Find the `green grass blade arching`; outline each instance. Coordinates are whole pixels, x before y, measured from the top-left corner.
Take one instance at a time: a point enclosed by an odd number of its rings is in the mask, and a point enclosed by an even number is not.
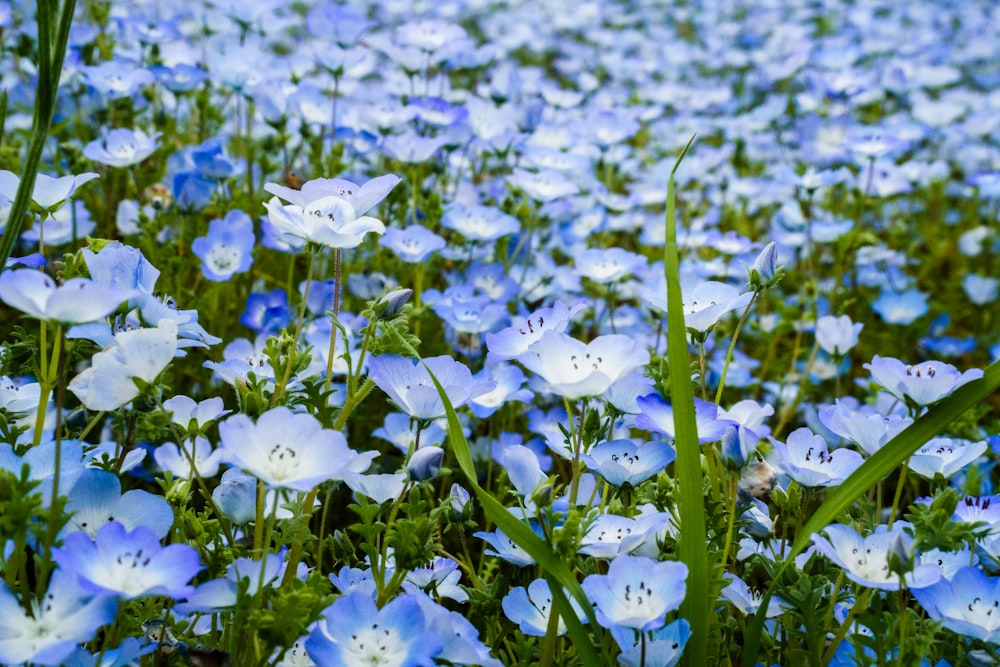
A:
[[[704,506],[704,483],[697,429],[693,390],[688,370],[690,366],[679,276],[679,253],[677,243],[677,222],[674,185],[674,174],[694,140],[693,136],[678,158],[669,176],[666,206],[666,240],[664,252],[664,263],[667,288],[667,349],[670,374],[670,388],[674,422],[676,455],[675,470],[678,486],[677,504],[680,524],[679,551],[680,560],[688,567],[687,590],[680,614],[690,623],[691,635],[685,650],[685,662],[690,665],[707,665],[708,637],[711,620],[711,607],[709,603],[710,579]]]
[[[983,401],[1000,387],[1000,361],[993,363],[985,369],[983,377],[959,388],[932,408],[868,459],[840,485],[829,492],[823,502],[800,529],[785,560],[773,580],[778,581],[797,555],[811,543],[811,536],[835,521],[840,514],[871,488],[894,470],[929,440],[942,432],[948,424],[970,408]],[[756,664],[766,611],[774,586],[772,582],[749,629],[742,662],[745,667],[751,667]]]
[[[578,581],[570,570],[547,545],[526,525],[517,519],[486,490],[479,486],[470,449],[453,406],[442,386],[428,367],[428,373],[444,404],[448,425],[448,437],[460,468],[487,515],[505,534],[528,553],[537,562],[549,584],[554,604],[564,622],[573,645],[586,667],[600,667],[603,663],[592,641],[563,592],[563,588],[570,592],[584,611],[592,627],[599,628],[592,606]],[[398,338],[414,357],[421,359],[416,350],[399,336]]]

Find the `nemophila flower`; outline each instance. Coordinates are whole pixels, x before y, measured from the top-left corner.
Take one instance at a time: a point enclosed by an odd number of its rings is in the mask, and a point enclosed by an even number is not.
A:
[[[756,614],[763,599],[763,593],[751,591],[748,585],[740,578],[735,575],[726,573],[725,577],[731,580],[720,592],[720,596],[733,604],[742,614]],[[766,618],[773,618],[785,612],[781,605],[786,604],[780,597],[774,596],[770,599],[767,609]]]
[[[400,473],[363,474],[359,472],[345,471],[341,475],[344,482],[351,490],[370,499],[378,505],[400,497],[405,489],[408,482],[407,474]]]
[[[42,174],[36,174],[32,197],[32,205],[37,212],[43,214],[49,214],[60,208],[75,192],[82,185],[98,177],[96,173],[89,172],[83,174],[58,177],[53,177]],[[0,170],[0,194],[13,202],[20,184],[20,177],[7,170]]]
[[[504,303],[495,301],[488,295],[479,293],[469,284],[452,285],[442,295],[430,289],[424,292],[425,302],[431,305],[433,310],[448,326],[454,332],[480,334],[499,326],[507,320],[508,312]]]
[[[137,380],[144,384],[151,384],[175,356],[177,349],[177,325],[173,320],[165,319],[157,327],[145,328],[117,333],[111,346],[95,354],[91,360],[91,366],[74,377],[67,387],[89,410],[113,410],[123,406],[141,394]]]
[[[744,467],[756,451],[761,438],[757,434],[738,423],[733,422],[727,425],[720,442],[723,459],[729,469],[738,470]]]
[[[155,80],[151,72],[147,69],[138,67],[121,59],[103,61],[94,66],[82,66],[80,70],[86,84],[92,87],[99,93],[106,96],[110,99],[119,99],[136,94],[144,86],[153,84]]]
[[[860,323],[853,323],[849,316],[843,315],[839,317],[823,316],[818,319],[815,326],[815,332],[816,340],[822,350],[831,355],[840,356],[844,355],[858,343],[858,336],[864,325]]]
[[[909,458],[909,468],[927,479],[934,479],[936,475],[941,475],[947,480],[971,463],[979,458],[986,450],[988,446],[985,441],[973,442],[948,438],[938,437],[930,440]]]
[[[117,522],[130,531],[142,525],[151,531],[157,539],[164,539],[175,521],[173,511],[165,498],[140,489],[132,489],[122,494],[120,481],[117,475],[106,471],[88,468],[81,473],[75,483],[68,487],[66,510],[69,519],[64,532],[81,531],[94,538],[99,529],[107,523]]]
[[[641,411],[636,415],[635,427],[667,435],[671,438],[675,438],[674,415],[672,405],[666,402],[659,394],[653,393],[640,397],[636,400]],[[718,418],[718,408],[715,404],[695,398],[694,403],[698,438],[701,443],[714,442],[720,440],[725,433],[727,428],[732,422]]]
[[[413,224],[404,228],[390,227],[379,241],[380,245],[389,249],[402,261],[408,263],[420,263],[426,261],[431,255],[445,247],[446,243],[444,239],[421,225]]]
[[[0,632],[0,663],[11,665],[29,663],[48,666],[62,665],[77,648],[79,644],[93,639],[99,628],[114,621],[118,605],[112,597],[94,594],[82,588],[71,573],[56,569],[51,576],[48,589],[41,601],[32,600],[30,613],[25,611],[5,582],[0,584],[0,616],[3,620],[3,628]]]
[[[153,453],[154,459],[161,470],[171,472],[175,478],[187,479],[193,476],[191,459],[193,458],[195,471],[203,478],[212,478],[217,474],[224,452],[220,449],[213,450],[211,443],[203,437],[196,437],[193,442],[187,441],[180,446],[172,442],[167,442],[157,446]]]
[[[306,491],[330,479],[339,479],[345,471],[361,472],[366,469],[378,452],[356,453],[348,447],[345,437],[339,432],[323,428],[316,418],[306,413],[294,413],[282,406],[266,411],[254,423],[247,415],[237,414],[219,424],[220,447],[225,450],[225,458],[235,466],[257,477],[270,487]]]
[[[990,530],[990,533],[1000,531],[1000,494],[982,497],[974,497],[968,496],[957,504],[952,520],[959,522],[972,523],[984,522]]]
[[[519,168],[515,168],[510,176],[506,179],[508,184],[522,191],[529,197],[543,203],[578,194],[580,187],[563,173],[554,169],[544,169],[534,172]]]
[[[551,591],[547,580],[540,578],[532,581],[527,587],[519,586],[510,589],[500,603],[506,617],[513,623],[517,623],[522,633],[531,636],[545,636],[553,607]],[[586,623],[586,614],[573,597],[566,594],[580,622]],[[565,620],[560,616],[557,622],[556,632],[559,637],[566,633]]]
[[[548,479],[542,470],[537,456],[531,449],[519,444],[513,444],[504,448],[503,454],[500,462],[507,473],[509,480],[519,495],[526,500],[530,500],[535,492]]]
[[[674,667],[680,660],[687,642],[691,635],[690,626],[687,620],[679,619],[661,628],[652,631],[644,642],[634,632],[624,628],[612,628],[612,633],[622,652],[616,660],[625,667]]]
[[[92,219],[89,211],[81,200],[73,200],[46,215],[45,220],[38,220],[35,225],[25,230],[22,234],[22,240],[29,243],[39,243],[43,240],[46,246],[57,246],[81,240],[92,234],[97,225]]]
[[[701,333],[709,332],[730,311],[746,308],[753,296],[752,292],[741,293],[736,287],[715,281],[708,281],[697,284],[693,288],[685,289],[683,293],[682,306],[686,328]],[[645,292],[646,299],[655,307],[666,312],[666,291],[657,289]]]
[[[523,567],[535,564],[534,558],[503,531],[498,528],[492,533],[478,531],[472,535],[483,540],[491,547],[484,550],[484,554],[500,558],[518,567]],[[537,533],[541,531],[540,527],[533,525],[533,529]],[[522,512],[520,508],[515,511]]]
[[[644,265],[646,261],[644,256],[615,247],[610,248],[589,248],[576,255],[575,260],[576,267],[580,274],[594,282],[602,284],[618,281],[631,276],[640,265]]]
[[[889,290],[883,290],[878,298],[872,305],[873,310],[888,324],[909,325],[928,312],[929,307],[926,295],[917,289],[911,289],[903,292],[897,292]]]
[[[307,652],[318,664],[354,666],[383,665],[387,667],[430,667],[443,648],[441,640],[427,629],[425,617],[415,597],[407,593],[391,600],[380,610],[369,595],[359,592],[352,592],[338,598],[324,613],[323,617],[311,632],[306,642]]]
[[[5,270],[0,276],[0,300],[34,318],[72,324],[91,322],[106,317],[132,296],[131,292],[85,278],[73,278],[58,286],[53,279],[43,272],[35,269]]]
[[[599,336],[587,344],[568,335],[547,329],[541,337],[516,358],[528,369],[541,377],[547,384],[549,391],[567,398],[579,398],[599,395],[606,391],[614,382],[648,363],[650,353],[629,336],[614,334]]]
[[[387,156],[407,164],[418,164],[430,160],[449,140],[446,136],[428,137],[421,136],[412,132],[401,135],[392,135],[385,138],[382,145],[383,150]]]
[[[235,468],[230,468],[223,473],[219,483],[212,492],[212,498],[223,515],[238,526],[243,526],[256,519],[257,478],[246,474]],[[272,489],[265,494],[264,511],[266,517],[274,515],[276,519],[287,519],[293,516],[292,512],[283,506],[284,500],[280,498],[278,489]]]
[[[245,580],[246,596],[255,596],[260,590],[261,584],[268,588],[283,577],[287,566],[285,549],[281,549],[278,553],[267,553],[263,561],[247,557],[239,558],[230,563],[227,569],[225,578],[213,579],[200,584],[188,597],[174,608],[180,613],[205,612],[214,612],[235,607],[239,600],[239,585]]]
[[[464,206],[456,201],[445,208],[441,221],[443,227],[454,230],[463,236],[466,240],[474,242],[487,242],[494,241],[504,236],[517,233],[520,229],[520,223],[518,219],[504,212],[498,208],[481,205]]]
[[[418,481],[424,481],[432,479],[438,475],[444,456],[444,450],[436,446],[425,446],[414,452],[407,464],[407,471],[411,480]]]
[[[901,549],[908,554],[913,552],[913,539],[904,529],[905,523],[896,522],[891,529],[884,525],[877,526],[874,533],[863,538],[853,527],[839,524],[832,524],[824,529],[826,537],[819,534],[812,534],[814,548],[844,570],[844,574],[852,581],[866,587],[892,591],[898,590],[901,584],[900,574],[891,568],[889,562],[890,551]],[[916,589],[932,585],[941,578],[941,569],[934,564],[918,564],[902,577],[907,588]]]
[[[128,667],[140,663],[142,656],[153,653],[157,648],[156,643],[142,642],[136,637],[127,637],[116,648],[103,649],[96,655],[82,647],[78,647],[76,651],[63,663],[63,667]]]
[[[637,486],[647,479],[664,470],[675,458],[675,451],[668,443],[661,441],[650,441],[638,446],[630,439],[617,439],[602,442],[591,449],[582,459],[589,468],[615,487],[620,487],[625,484]]]
[[[230,412],[224,408],[223,398],[219,397],[211,397],[200,402],[184,395],[178,395],[163,401],[163,407],[170,415],[170,420],[186,432],[192,433],[201,432],[209,425]]]
[[[961,386],[983,376],[981,369],[971,369],[960,373],[954,366],[938,361],[929,361],[918,364],[911,365],[894,358],[875,355],[871,363],[863,365],[871,372],[873,381],[894,396],[906,401],[908,405],[928,406],[940,400]]]
[[[276,334],[291,322],[292,312],[285,289],[277,288],[265,294],[259,293],[251,293],[247,298],[246,309],[240,318],[240,323],[259,333]]]
[[[482,667],[503,667],[502,663],[490,655],[490,650],[479,638],[479,630],[459,612],[449,610],[423,592],[409,591],[419,603],[425,619],[427,630],[440,639],[443,645],[441,652],[435,657],[438,661],[456,665],[472,665]]]
[[[217,183],[200,173],[195,168],[174,173],[171,189],[174,201],[179,208],[184,211],[200,211],[208,205],[217,189]]]
[[[101,526],[93,540],[86,532],[77,532],[67,535],[61,548],[53,548],[53,558],[63,570],[75,574],[82,588],[96,594],[120,596],[129,599],[150,595],[163,595],[174,598],[184,598],[195,589],[186,583],[202,569],[197,551],[187,544],[173,544],[163,547],[154,532],[145,526],[139,526],[129,532],[122,524],[115,521]]]
[[[379,355],[369,359],[369,378],[392,399],[394,403],[410,416],[419,419],[437,419],[445,415],[444,405],[431,378],[431,372],[442,387],[454,407],[458,408],[472,398],[486,393],[494,388],[494,382],[475,381],[468,367],[448,356],[431,357],[418,362],[399,355]]]
[[[515,365],[502,363],[491,367],[487,367],[475,376],[479,380],[492,380],[495,386],[492,390],[470,399],[469,404],[470,409],[476,417],[483,419],[488,418],[504,405],[510,402],[518,402],[527,403],[534,396],[530,390],[521,388],[526,379],[522,370]]]
[[[466,602],[469,598],[468,594],[458,585],[461,579],[462,572],[459,568],[459,563],[451,558],[437,557],[426,566],[412,569],[407,573],[404,585],[407,592],[425,591],[436,599],[445,598],[453,599],[457,602]]]
[[[863,458],[859,453],[845,448],[841,448],[830,451],[822,437],[803,427],[789,434],[785,444],[770,437],[781,470],[795,481],[805,486],[833,486],[841,483],[863,463]]]
[[[159,146],[157,140],[160,134],[155,132],[150,136],[141,130],[133,130],[125,128],[115,128],[107,131],[102,138],[91,142],[84,147],[83,152],[84,157],[101,164],[113,167],[126,167],[140,163],[152,154]]]
[[[282,235],[300,239],[333,248],[353,248],[359,245],[369,232],[383,233],[385,229],[383,222],[368,216],[358,217],[348,201],[337,197],[330,196],[310,202],[308,209],[293,204],[282,206],[278,199],[274,197],[267,205],[269,223]]]
[[[222,219],[214,219],[209,224],[208,235],[196,238],[192,243],[192,252],[202,260],[202,273],[208,280],[219,282],[229,280],[234,274],[246,272],[253,263],[252,250],[255,244],[254,226],[253,220],[241,210],[233,209]]]
[[[993,643],[1000,643],[1000,577],[990,577],[977,567],[965,567],[958,571],[952,579],[942,579],[933,585],[910,590],[932,620],[940,621],[945,628],[962,635]]]
[[[981,276],[974,274],[968,274],[962,278],[962,287],[970,301],[974,304],[982,306],[996,301],[1000,292],[1000,281],[995,278]]]
[[[581,585],[594,605],[597,619],[602,626],[608,628],[619,626],[641,631],[655,630],[666,624],[666,613],[678,609],[685,596],[688,569],[683,563],[671,561],[657,561],[650,558],[622,555],[611,561],[606,575],[594,574],[587,576]]]
[[[599,514],[581,540],[578,552],[586,555],[604,559],[611,559],[623,554],[629,554],[656,557],[659,551],[659,547],[670,528],[670,514],[663,512],[644,512],[636,518],[619,516],[614,514]]]
[[[372,432],[373,436],[383,439],[393,444],[403,453],[407,452],[415,445],[418,423],[406,413],[393,412],[386,415],[383,421],[383,425]],[[429,445],[439,445],[444,441],[446,434],[445,430],[437,420],[420,429],[420,446]]]
[[[0,443],[0,471],[5,471],[19,479],[24,465],[28,466],[28,481],[39,482],[36,492],[40,494],[43,506],[49,506],[52,499],[52,479],[55,474],[55,441],[49,440],[27,450],[22,456],[18,456],[11,445],[7,443]],[[74,440],[63,440],[60,444],[61,465],[59,475],[59,487],[63,492],[71,487],[84,472],[82,443]]]
[[[220,362],[208,361],[204,362],[204,366],[213,370],[215,376],[228,384],[235,386],[239,382],[247,382],[251,372],[257,380],[265,382],[267,386],[272,386],[275,379],[275,372],[264,352],[269,335],[261,334],[254,342],[241,338],[235,340],[226,346],[223,352],[224,359]]]
[[[869,455],[873,454],[913,422],[913,419],[896,414],[892,414],[884,416],[864,407],[852,408],[845,402],[839,400],[833,405],[823,406],[818,413],[819,421],[833,433],[858,445]]]

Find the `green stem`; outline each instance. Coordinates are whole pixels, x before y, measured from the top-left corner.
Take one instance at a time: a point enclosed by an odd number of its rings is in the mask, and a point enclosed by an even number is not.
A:
[[[742,314],[732,338],[728,349],[715,398],[716,405],[721,405],[721,400],[729,367],[733,357],[736,345],[742,330],[748,318],[752,308],[759,294],[755,291],[750,301]]]
[[[338,330],[337,326],[340,307],[340,288],[342,265],[342,252],[340,248],[334,249],[334,285],[332,321],[330,344],[328,354],[325,383],[324,381],[324,394],[329,392],[332,376]]]

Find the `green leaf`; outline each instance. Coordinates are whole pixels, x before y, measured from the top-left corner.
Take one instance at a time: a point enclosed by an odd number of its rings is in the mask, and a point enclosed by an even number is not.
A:
[[[868,459],[839,486],[830,491],[823,502],[801,528],[765,595],[749,629],[742,662],[745,667],[750,667],[756,664],[768,603],[774,592],[775,584],[793,563],[795,557],[811,543],[812,536],[833,522],[837,516],[900,465],[930,439],[940,434],[950,423],[958,418],[967,410],[981,403],[1000,387],[1000,360],[985,369],[983,377],[959,388],[937,404]]]
[[[678,484],[678,509],[680,528],[678,547],[680,559],[688,568],[687,589],[680,615],[690,623],[691,635],[685,650],[685,662],[691,665],[707,665],[708,637],[711,621],[711,609],[709,601],[711,579],[707,547],[707,534],[704,506],[704,484],[691,379],[689,373],[688,343],[683,311],[679,272],[679,253],[677,243],[677,223],[674,186],[674,174],[694,140],[693,135],[678,158],[669,176],[666,206],[666,242],[664,252],[664,263],[667,288],[667,349],[670,372],[669,383],[674,422],[676,455],[675,472]]]

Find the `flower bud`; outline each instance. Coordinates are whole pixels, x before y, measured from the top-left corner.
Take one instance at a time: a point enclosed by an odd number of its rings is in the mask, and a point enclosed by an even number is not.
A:
[[[772,241],[765,246],[749,268],[749,283],[751,290],[758,292],[771,287],[779,281],[783,274],[783,269],[777,265],[778,253],[776,244]]]
[[[407,468],[411,479],[415,481],[425,481],[434,478],[439,472],[444,455],[444,450],[436,446],[426,446],[414,452],[410,459]]]

